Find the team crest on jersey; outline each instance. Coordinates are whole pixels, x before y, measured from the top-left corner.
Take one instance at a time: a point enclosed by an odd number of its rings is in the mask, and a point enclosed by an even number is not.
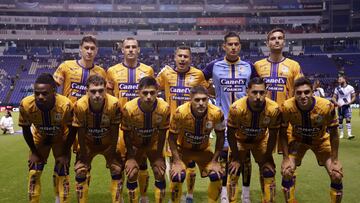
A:
[[[105,124],[109,124],[110,122],[110,120],[109,116],[108,116],[104,114],[102,116],[102,123]]]
[[[62,114],[60,113],[56,113],[54,117],[55,121],[59,121],[57,122],[61,121],[62,117]]]
[[[268,125],[269,124],[271,119],[269,118],[271,117],[265,116],[263,120],[264,125]]]
[[[209,129],[213,128],[213,124],[212,121],[209,121],[207,122],[205,127],[208,129]]]
[[[289,68],[287,66],[283,66],[282,69],[282,74],[287,74],[289,72]]]
[[[156,118],[156,123],[158,123],[158,124],[162,122],[162,117],[159,115],[157,115]]]
[[[317,119],[314,121],[318,124],[321,124],[323,120],[323,117],[319,115],[315,118]]]
[[[192,75],[191,74],[188,80],[188,83],[190,83],[194,81],[195,77]]]
[[[140,79],[146,76],[147,75],[143,72],[140,72],[139,75]]]

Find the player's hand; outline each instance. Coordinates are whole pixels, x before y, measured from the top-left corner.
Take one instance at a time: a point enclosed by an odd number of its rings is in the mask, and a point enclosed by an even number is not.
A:
[[[238,174],[238,172],[240,169],[240,167],[241,165],[239,160],[232,160],[229,164],[229,174],[234,175]]]
[[[161,158],[159,158],[155,160],[153,166],[154,175],[155,174],[160,174],[158,175],[163,176],[165,174],[166,166],[164,163],[163,159]]]
[[[284,178],[289,179],[292,177],[293,177],[295,170],[295,164],[288,158],[284,158],[282,162],[281,169],[281,173],[283,177],[284,175]]]
[[[183,161],[174,161],[171,166],[170,175],[173,180],[175,176],[178,176],[178,180],[181,180],[181,174],[184,170],[185,172],[185,167],[183,163],[181,162]]]
[[[341,163],[338,161],[332,161],[330,167],[330,176],[332,180],[341,180],[343,176],[343,172]]]
[[[210,173],[212,173],[212,172],[217,174],[218,178],[221,179],[221,178],[224,173],[224,171],[219,162],[213,161],[211,161],[208,166],[209,167],[207,167]]]
[[[69,158],[67,156],[63,155],[64,156],[61,156],[57,158],[56,157],[55,163],[59,171],[65,170],[63,171],[65,172],[63,173],[68,174],[68,169],[70,165],[69,162]]]
[[[135,159],[128,159],[125,164],[125,172],[126,176],[131,178],[135,176],[138,173],[139,169],[138,163],[137,163]]]

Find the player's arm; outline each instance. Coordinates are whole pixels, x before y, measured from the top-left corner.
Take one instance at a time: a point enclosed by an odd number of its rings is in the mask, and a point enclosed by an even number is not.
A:
[[[337,100],[338,101],[337,91],[335,89],[333,96],[331,100],[335,105],[336,106],[338,106]]]
[[[68,135],[65,142],[64,149],[62,150],[64,150],[63,154],[67,154],[70,153],[72,144],[73,144],[77,133],[77,128],[73,127],[72,125],[68,125],[68,129],[69,129]]]
[[[239,151],[237,145],[237,141],[235,136],[236,132],[236,128],[234,128],[228,125],[227,130],[227,137],[228,141],[231,151],[232,158],[230,163],[229,166],[229,173],[232,174],[237,174],[240,169],[240,160]]]
[[[139,166],[136,160],[135,159],[135,152],[133,148],[131,136],[131,131],[129,130],[123,130],[124,136],[124,140],[126,148],[126,155],[127,159],[125,165],[125,172],[128,177],[134,177],[134,175],[138,172]]]
[[[351,100],[349,104],[351,104],[355,103],[356,97],[356,93],[354,92],[352,93],[351,94]]]
[[[111,69],[107,71],[106,76],[106,81],[107,81],[106,85],[107,93],[113,96],[114,96],[114,82],[111,76]]]
[[[171,132],[169,132],[168,141],[172,156],[173,160],[173,162],[177,162],[181,161],[180,158],[179,153],[178,151],[176,142],[178,138],[178,135]]]
[[[64,83],[66,76],[67,64],[66,66],[65,62],[61,64],[60,65],[56,70],[57,71],[55,71],[53,76],[55,81],[58,86],[62,86]]]
[[[170,116],[170,110],[169,106],[167,106],[164,113],[162,118],[162,122],[159,129],[159,137],[157,145],[157,157],[162,157],[163,153],[163,151],[166,139],[166,134],[169,128]]]
[[[86,157],[86,142],[87,128],[83,127],[81,127],[77,129],[78,135],[78,139],[80,150],[79,149],[80,156],[79,156],[81,160],[85,163],[88,163],[88,157]]]
[[[23,136],[32,153],[33,154],[37,156],[41,161],[43,158],[37,149],[37,147],[35,145],[33,138],[33,134],[32,134],[30,126],[22,126],[23,134]]]
[[[216,137],[215,151],[214,154],[212,161],[217,162],[218,159],[223,148],[224,144],[225,137],[225,133],[223,129],[222,131],[215,131]]]

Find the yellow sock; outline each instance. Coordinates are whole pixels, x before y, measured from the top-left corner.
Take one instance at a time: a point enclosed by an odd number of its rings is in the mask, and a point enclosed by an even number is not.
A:
[[[237,195],[239,190],[238,186],[238,182],[239,176],[237,175],[230,175],[228,176],[227,185],[227,190],[229,198],[229,202],[232,203],[236,203],[237,201]]]
[[[123,184],[122,175],[113,175],[112,178],[111,183],[111,187],[112,203],[121,203],[122,199],[122,192]]]
[[[275,180],[274,176],[270,177],[263,177],[264,186],[262,202],[265,203],[271,203],[275,202],[275,198],[276,190]]]
[[[215,181],[210,181],[208,188],[208,203],[214,203],[218,202],[219,197],[220,197],[222,187],[222,183],[220,178],[219,180]]]
[[[141,196],[147,196],[147,192],[149,181],[149,174],[147,169],[143,170],[139,170],[138,176],[138,180],[140,193]]]
[[[295,184],[293,180],[294,179],[286,180],[283,179],[282,182],[282,188],[284,193],[285,201],[287,203],[296,203],[295,196]]]
[[[86,203],[88,198],[88,194],[90,179],[90,177],[89,172],[85,178],[76,178],[76,190],[78,203]]]
[[[32,203],[38,203],[40,200],[41,186],[40,179],[42,172],[41,170],[30,170],[28,176],[28,189],[29,201]]]
[[[139,190],[137,181],[133,182],[129,182],[128,180],[127,184],[128,194],[129,202],[132,203],[138,203],[139,201]]]
[[[342,183],[331,183],[330,191],[331,203],[340,203],[342,199],[343,193],[343,187]]]
[[[165,180],[161,181],[155,181],[155,201],[156,203],[160,203],[165,201],[165,192],[166,184]]]
[[[196,173],[195,162],[193,166],[194,167],[190,167],[186,169],[186,177],[187,193],[189,194],[193,194],[194,190],[195,181],[196,177]]]
[[[170,184],[171,200],[171,202],[175,203],[179,203],[181,199],[182,191],[182,182],[172,182],[171,180]]]
[[[70,201],[70,178],[67,174],[66,176],[58,176],[58,186],[57,184],[58,189],[58,193],[60,201],[60,203],[69,203]]]

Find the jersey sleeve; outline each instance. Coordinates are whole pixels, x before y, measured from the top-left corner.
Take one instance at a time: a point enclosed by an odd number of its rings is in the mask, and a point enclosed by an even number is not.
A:
[[[69,101],[66,105],[65,109],[64,120],[64,124],[68,125],[68,126],[72,125],[73,117],[73,104]]]
[[[259,77],[259,75],[255,67],[252,63],[249,63],[251,68],[251,72],[250,79],[257,77]]]
[[[179,126],[181,122],[181,114],[177,109],[175,113],[175,114],[172,115],[170,119],[170,127],[169,131],[174,134],[178,134],[179,132],[179,127],[181,126]]]
[[[114,89],[114,81],[112,75],[112,70],[110,67],[106,73],[106,79],[107,83],[106,85],[107,89],[112,90]]]
[[[162,122],[160,124],[159,129],[162,130],[168,129],[170,124],[170,108],[167,104],[166,106],[163,113],[162,118]]]
[[[63,84],[65,80],[67,67],[67,66],[64,61],[64,63],[60,64],[59,66],[54,73],[53,78],[54,76],[54,79],[58,86],[64,85]]]
[[[213,61],[208,64],[206,66],[202,71],[204,76],[206,80],[210,80],[208,79],[212,78],[213,68],[216,62],[217,61]]]
[[[118,101],[114,103],[112,109],[113,114],[112,117],[111,124],[114,125],[119,125],[121,121],[121,115],[120,102]]]
[[[164,80],[166,68],[165,66],[164,68],[162,68],[160,72],[158,74],[156,78],[157,82],[159,86],[160,91],[161,90],[164,90],[165,86],[165,80]]]
[[[76,102],[74,105],[74,112],[72,124],[73,127],[79,127],[77,128],[85,127],[86,125],[86,110],[85,110]]]
[[[205,87],[206,88],[210,87],[209,86],[209,84],[205,78],[204,74],[202,72],[200,75],[200,81],[201,81],[200,85]]]
[[[281,115],[281,127],[287,128],[289,125],[289,114],[290,113],[286,112],[286,108],[284,104],[283,104],[280,109]]]
[[[125,131],[131,130],[130,123],[131,118],[128,110],[127,106],[126,104],[122,110],[121,126],[121,129]]]
[[[20,112],[19,117],[19,124],[17,125],[22,126],[29,126],[31,125],[31,121],[30,121],[28,113],[25,108],[23,102],[23,100],[20,104],[19,111]]]
[[[217,113],[218,113],[217,118],[215,122],[214,130],[219,132],[220,131],[224,131],[225,129],[225,120],[223,112],[219,109]]]
[[[337,127],[338,125],[338,117],[336,113],[335,107],[333,103],[329,102],[326,107],[328,111],[327,115],[326,116],[326,123],[327,121],[326,125],[329,127]]]
[[[237,106],[235,105],[237,104],[232,104],[229,109],[229,112],[227,122],[227,126],[234,128],[238,128],[236,127],[240,126],[238,122],[239,121],[238,116],[238,112],[239,110]]]
[[[299,79],[297,78],[303,77],[302,68],[301,70],[300,64],[296,62],[294,66],[295,67],[294,70],[294,74],[293,72],[294,76],[294,80]]]

